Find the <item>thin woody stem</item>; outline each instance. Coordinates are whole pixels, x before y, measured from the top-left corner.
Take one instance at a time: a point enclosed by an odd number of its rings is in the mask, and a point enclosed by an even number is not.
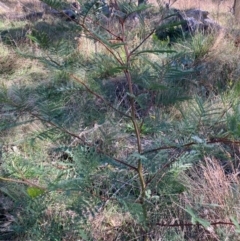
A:
[[[47,190],[47,188],[31,182],[28,180],[24,178],[21,178],[24,180],[18,180],[10,178],[8,178],[0,177],[0,181],[10,182],[24,184],[28,186],[33,186],[42,190]]]
[[[124,71],[128,85],[130,96],[129,96],[131,108],[131,120],[133,124],[137,140],[138,153],[141,153],[142,151],[141,139],[140,132],[140,128],[137,122],[136,117],[136,111],[135,104],[133,87],[132,78],[129,69],[131,56],[129,52],[128,47],[127,45],[124,45],[124,47],[126,58],[126,68]],[[141,159],[138,159],[138,165],[137,170],[139,178],[141,189],[141,197],[140,195],[143,213],[146,223],[147,221],[147,210],[145,201],[146,191],[145,193],[146,188],[146,184],[143,173],[143,168]],[[120,21],[122,32],[122,37],[124,43],[125,41],[125,30],[124,21]],[[147,236],[146,239],[144,240],[147,240]]]
[[[87,91],[101,100],[108,106],[120,114],[128,118],[130,118],[132,117],[114,107],[113,105],[106,100],[100,95],[89,88],[80,78],[75,76],[76,75],[70,74],[70,77],[79,83],[84,86],[84,87]]]

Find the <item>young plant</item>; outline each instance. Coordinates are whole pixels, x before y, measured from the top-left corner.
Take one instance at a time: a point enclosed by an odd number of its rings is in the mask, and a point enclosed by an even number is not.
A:
[[[174,204],[185,188],[178,180],[178,174],[189,168],[192,162],[196,162],[208,146],[207,140],[209,120],[217,126],[218,116],[212,120],[210,111],[199,101],[194,113],[190,113],[188,118],[181,112],[182,126],[171,120],[168,107],[186,99],[183,82],[185,72],[170,59],[175,52],[167,47],[163,48],[152,41],[152,36],[156,29],[145,16],[146,12],[151,10],[151,6],[143,3],[137,5],[129,1],[110,1],[109,5],[103,5],[98,1],[81,1],[81,12],[76,19],[69,21],[57,20],[54,24],[38,23],[28,37],[37,47],[41,54],[21,54],[43,62],[47,69],[51,70],[50,80],[42,83],[21,87],[11,87],[10,91],[1,88],[0,99],[9,109],[19,113],[12,126],[18,126],[20,119],[24,124],[37,122],[38,126],[28,136],[31,144],[37,144],[36,138],[41,140],[47,155],[37,156],[28,154],[28,149],[24,152],[25,158],[14,158],[7,156],[4,161],[15,164],[13,169],[9,168],[7,174],[23,180],[22,184],[31,186],[25,191],[31,201],[29,210],[33,205],[42,207],[40,226],[36,221],[38,217],[36,213],[28,212],[33,221],[28,227],[37,230],[37,239],[47,240],[48,235],[40,232],[41,227],[44,232],[56,231],[56,237],[52,234],[50,240],[64,238],[68,240],[77,240],[76,236],[86,240],[94,239],[104,233],[98,240],[127,240],[132,238],[146,240],[153,238],[162,222],[172,223],[178,215],[178,210]],[[28,179],[35,179],[38,173],[33,164],[36,158],[41,168],[41,183],[36,186]],[[44,0],[44,2],[57,11],[62,12],[62,0]],[[163,229],[161,235],[170,237],[172,233]],[[52,222],[45,224],[50,215],[54,215]],[[69,235],[68,230],[73,224],[75,229]],[[186,149],[193,147],[193,151],[186,154]],[[62,225],[65,217],[68,221],[66,226]],[[102,232],[95,230],[102,226]],[[43,175],[47,169],[49,176]],[[198,49],[201,55],[205,51]],[[184,144],[190,138],[190,144]],[[164,9],[160,6],[159,13]],[[109,13],[103,14],[103,9]],[[169,217],[168,209],[172,213]],[[181,231],[177,230],[175,236]],[[55,201],[59,205],[53,205]],[[117,224],[116,219],[121,220]],[[101,225],[97,224],[100,219]],[[120,225],[122,229],[118,232]],[[112,238],[108,239],[107,234]]]

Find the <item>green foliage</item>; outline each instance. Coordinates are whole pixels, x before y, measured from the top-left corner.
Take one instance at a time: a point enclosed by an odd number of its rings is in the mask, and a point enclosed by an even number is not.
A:
[[[35,55],[28,51],[17,50],[21,55],[38,63],[44,63],[46,75],[37,77],[37,81],[21,84],[10,83],[0,86],[1,117],[2,167],[2,179],[12,184],[0,189],[16,203],[16,207],[21,207],[14,229],[16,234],[26,240],[97,240],[106,240],[106,235],[113,235],[111,240],[152,239],[157,237],[172,240],[184,236],[179,229],[162,228],[161,224],[175,224],[175,219],[184,224],[191,216],[193,224],[199,224],[206,228],[210,225],[208,221],[202,218],[191,208],[181,208],[187,186],[181,182],[179,177],[183,173],[187,173],[206,156],[225,158],[229,147],[213,142],[218,138],[232,137],[239,139],[239,101],[229,100],[233,104],[229,106],[218,96],[214,100],[203,98],[192,92],[192,80],[195,76],[193,64],[208,52],[211,41],[201,35],[197,35],[188,40],[189,51],[181,52],[156,40],[152,41],[151,36],[154,32],[166,41],[173,32],[181,34],[180,23],[163,25],[151,31],[145,23],[146,10],[150,11],[150,6],[130,4],[126,1],[118,2],[118,10],[110,17],[111,23],[107,25],[98,1],[83,1],[81,13],[76,22],[64,22],[60,20],[50,26],[48,23],[36,23],[27,37],[39,50]],[[48,5],[60,11],[66,2],[56,0],[44,0]],[[80,52],[82,36],[79,47],[75,40],[84,31],[87,43]],[[140,19],[134,28],[127,23],[136,12]],[[22,186],[20,198],[15,193],[18,186]],[[95,46],[88,55],[84,51],[90,46]],[[100,223],[100,229],[105,236],[101,236],[96,222]],[[11,73],[4,69],[5,74]],[[119,41],[113,44],[111,40]],[[110,225],[111,232],[107,233]],[[105,222],[106,217],[110,218]]]
[[[45,33],[40,33],[35,30],[34,32],[33,30],[31,35],[27,35],[28,38],[37,44],[38,44],[38,46],[44,49],[49,47],[50,45],[50,40],[47,34]]]
[[[198,217],[191,208],[187,207],[186,210],[189,215],[190,213],[191,218],[191,222],[194,224],[198,223],[202,225],[203,227],[208,228],[210,225],[211,224],[207,221],[203,219]]]
[[[234,224],[236,228],[236,232],[239,233],[240,233],[240,227],[236,219],[237,218],[232,217],[230,218]]]
[[[240,125],[239,121],[240,116],[239,109],[239,104],[237,101],[237,103],[233,105],[233,112],[231,115],[230,112],[227,116],[227,119],[229,131],[232,137],[235,139],[235,138],[238,139],[240,135]]]
[[[184,22],[186,21],[178,21],[180,22],[176,22],[164,24],[160,25],[156,30],[155,34],[159,40],[166,41],[166,40],[170,43],[175,42],[179,39],[184,38],[184,34],[182,29],[182,25],[187,23]]]
[[[204,57],[209,51],[213,43],[214,37],[212,35],[206,36],[205,37],[203,33],[199,33],[192,37],[192,41],[190,43],[190,47],[194,53],[195,59],[200,59]]]
[[[28,195],[33,198],[35,198],[40,195],[44,193],[45,192],[41,189],[36,187],[28,187],[27,190]]]
[[[65,1],[61,0],[42,0],[42,2],[46,3],[46,4],[54,9],[58,9],[61,10],[61,8],[63,5]]]

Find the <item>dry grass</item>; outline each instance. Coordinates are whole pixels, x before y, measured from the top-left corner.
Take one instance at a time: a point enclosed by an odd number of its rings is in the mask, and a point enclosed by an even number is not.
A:
[[[230,222],[230,217],[234,215],[240,222],[239,208],[239,191],[240,181],[237,174],[237,170],[233,169],[231,173],[226,174],[219,161],[213,158],[206,157],[204,162],[192,170],[190,175],[186,175],[182,176],[182,180],[189,190],[182,194],[182,203],[191,207],[198,212],[199,216],[211,222],[219,221]],[[212,85],[222,77],[224,82],[232,78],[237,79],[239,70],[237,65],[239,61],[238,53],[239,49],[234,46],[234,41],[226,37],[225,33],[216,37],[215,43],[201,63],[205,72],[201,72],[201,81]],[[134,225],[134,221],[129,213],[119,213],[115,210],[110,210],[101,213],[90,220],[91,233],[96,240],[117,240],[117,237],[120,232],[130,232],[130,225]],[[21,58],[8,52],[4,52],[0,61],[0,70],[9,75],[10,71],[17,69],[23,72],[28,68],[28,75],[35,76],[39,72],[43,74],[39,76],[45,76],[45,71],[41,65],[36,61],[28,61],[24,62]],[[180,9],[193,8],[198,8],[210,11],[213,13],[228,13],[228,7],[232,2],[226,1],[220,4],[212,3],[207,0],[179,0],[172,6]],[[78,41],[78,51],[86,57],[91,56],[96,52],[104,51],[103,47],[99,46],[91,40],[86,38],[76,39]],[[117,141],[115,148],[119,150],[117,154],[121,157],[126,152],[130,150],[136,141],[129,138],[125,135]],[[31,4],[36,4],[36,9],[39,9],[39,0],[32,1],[22,0],[19,11],[25,12],[31,9]],[[217,227],[211,227],[208,231],[207,235],[212,237],[212,240],[219,240],[219,231]],[[225,232],[225,236],[236,238],[234,226],[221,227]],[[29,81],[24,79],[24,73],[21,78],[19,73],[14,82]],[[30,132],[35,126],[24,126],[23,133]],[[16,1],[5,1],[5,3],[14,8]],[[175,112],[174,119],[180,118],[180,114]],[[0,45],[1,50],[7,51],[7,49]],[[111,132],[110,127],[106,128],[111,136]],[[63,240],[75,240],[68,237]],[[172,208],[168,213],[172,214]],[[198,239],[202,241],[208,239]],[[189,107],[187,102],[187,108]],[[156,209],[156,212],[160,211]]]
[[[199,9],[211,12],[221,12],[221,13],[225,12],[229,12],[231,6],[232,8],[233,4],[233,0],[220,1],[220,0],[213,1],[209,0],[194,0],[196,1],[188,0],[177,0],[172,6],[176,8],[183,9],[195,8],[199,8]]]
[[[13,12],[17,14],[25,13],[42,11],[46,8],[46,4],[42,2],[39,0],[3,0],[2,3],[2,8],[0,4],[0,13]],[[63,2],[68,2],[70,3],[74,1],[66,0]],[[5,5],[7,8],[4,8]],[[8,8],[10,9],[8,11],[7,7]]]
[[[240,181],[238,175],[238,170],[234,169],[230,164],[231,170],[229,173],[226,173],[226,168],[221,165],[220,161],[210,157],[206,157],[202,163],[198,166],[191,170],[190,175],[183,175],[182,180],[189,190],[183,194],[182,198],[186,206],[189,206],[197,212],[198,216],[212,223],[217,222],[222,222],[231,223],[231,217],[233,217],[240,221],[239,208],[240,203],[239,200],[239,191]],[[225,235],[229,237],[234,237],[235,230],[234,226],[230,225],[226,225],[221,227],[221,228],[225,230]],[[212,226],[209,229],[211,236],[217,240],[224,240],[222,239],[218,239],[219,226]]]
[[[110,241],[119,240],[118,237],[118,235],[119,237],[121,232],[129,232],[134,224],[134,221],[130,214],[131,213],[122,213],[118,212],[115,210],[109,210],[100,213],[91,219],[90,218],[91,228],[91,233],[94,239],[95,240]]]
[[[197,8],[211,12],[229,12],[230,9],[233,5],[233,1],[235,0],[227,0],[223,1],[217,0],[213,1],[209,0],[177,0],[174,4],[173,2],[175,1],[170,0],[170,2],[172,7],[182,9]],[[23,12],[27,12],[42,9],[43,5],[40,0],[20,0],[22,1],[14,0],[5,0],[0,2],[2,2],[2,3],[11,9],[11,11],[14,11],[18,13]],[[165,1],[153,0],[148,0],[148,2],[152,4],[157,5],[157,2],[164,3],[164,2]],[[68,2],[73,2],[71,1],[65,1]],[[168,2],[168,0],[166,1],[165,2]]]
[[[20,69],[20,63],[19,58],[18,58],[16,53],[13,51],[7,48],[7,47],[0,43],[0,56],[1,54],[0,61],[0,75],[4,75],[5,76],[13,74],[19,67]]]
[[[1,2],[3,4],[9,8],[9,12],[6,8],[4,12],[0,5],[0,9],[2,10],[2,13],[13,12],[17,14],[19,14],[29,12],[35,12],[42,10],[44,5],[41,1],[37,0],[22,0],[20,1],[14,0],[10,1],[6,0]]]
[[[198,8],[199,9],[211,12],[221,12],[221,13],[230,11],[230,9],[233,5],[234,0],[223,0],[225,1],[217,0],[172,0],[167,0],[163,1],[155,0],[148,0],[149,3],[156,5],[159,3],[157,2],[164,3],[170,3],[170,6],[175,8],[182,9]]]

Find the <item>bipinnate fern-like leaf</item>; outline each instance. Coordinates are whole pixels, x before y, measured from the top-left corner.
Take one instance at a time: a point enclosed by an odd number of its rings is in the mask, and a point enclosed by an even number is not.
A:
[[[65,2],[64,0],[40,0],[45,3],[49,6],[54,9],[59,10],[61,11],[62,9],[62,7]]]

